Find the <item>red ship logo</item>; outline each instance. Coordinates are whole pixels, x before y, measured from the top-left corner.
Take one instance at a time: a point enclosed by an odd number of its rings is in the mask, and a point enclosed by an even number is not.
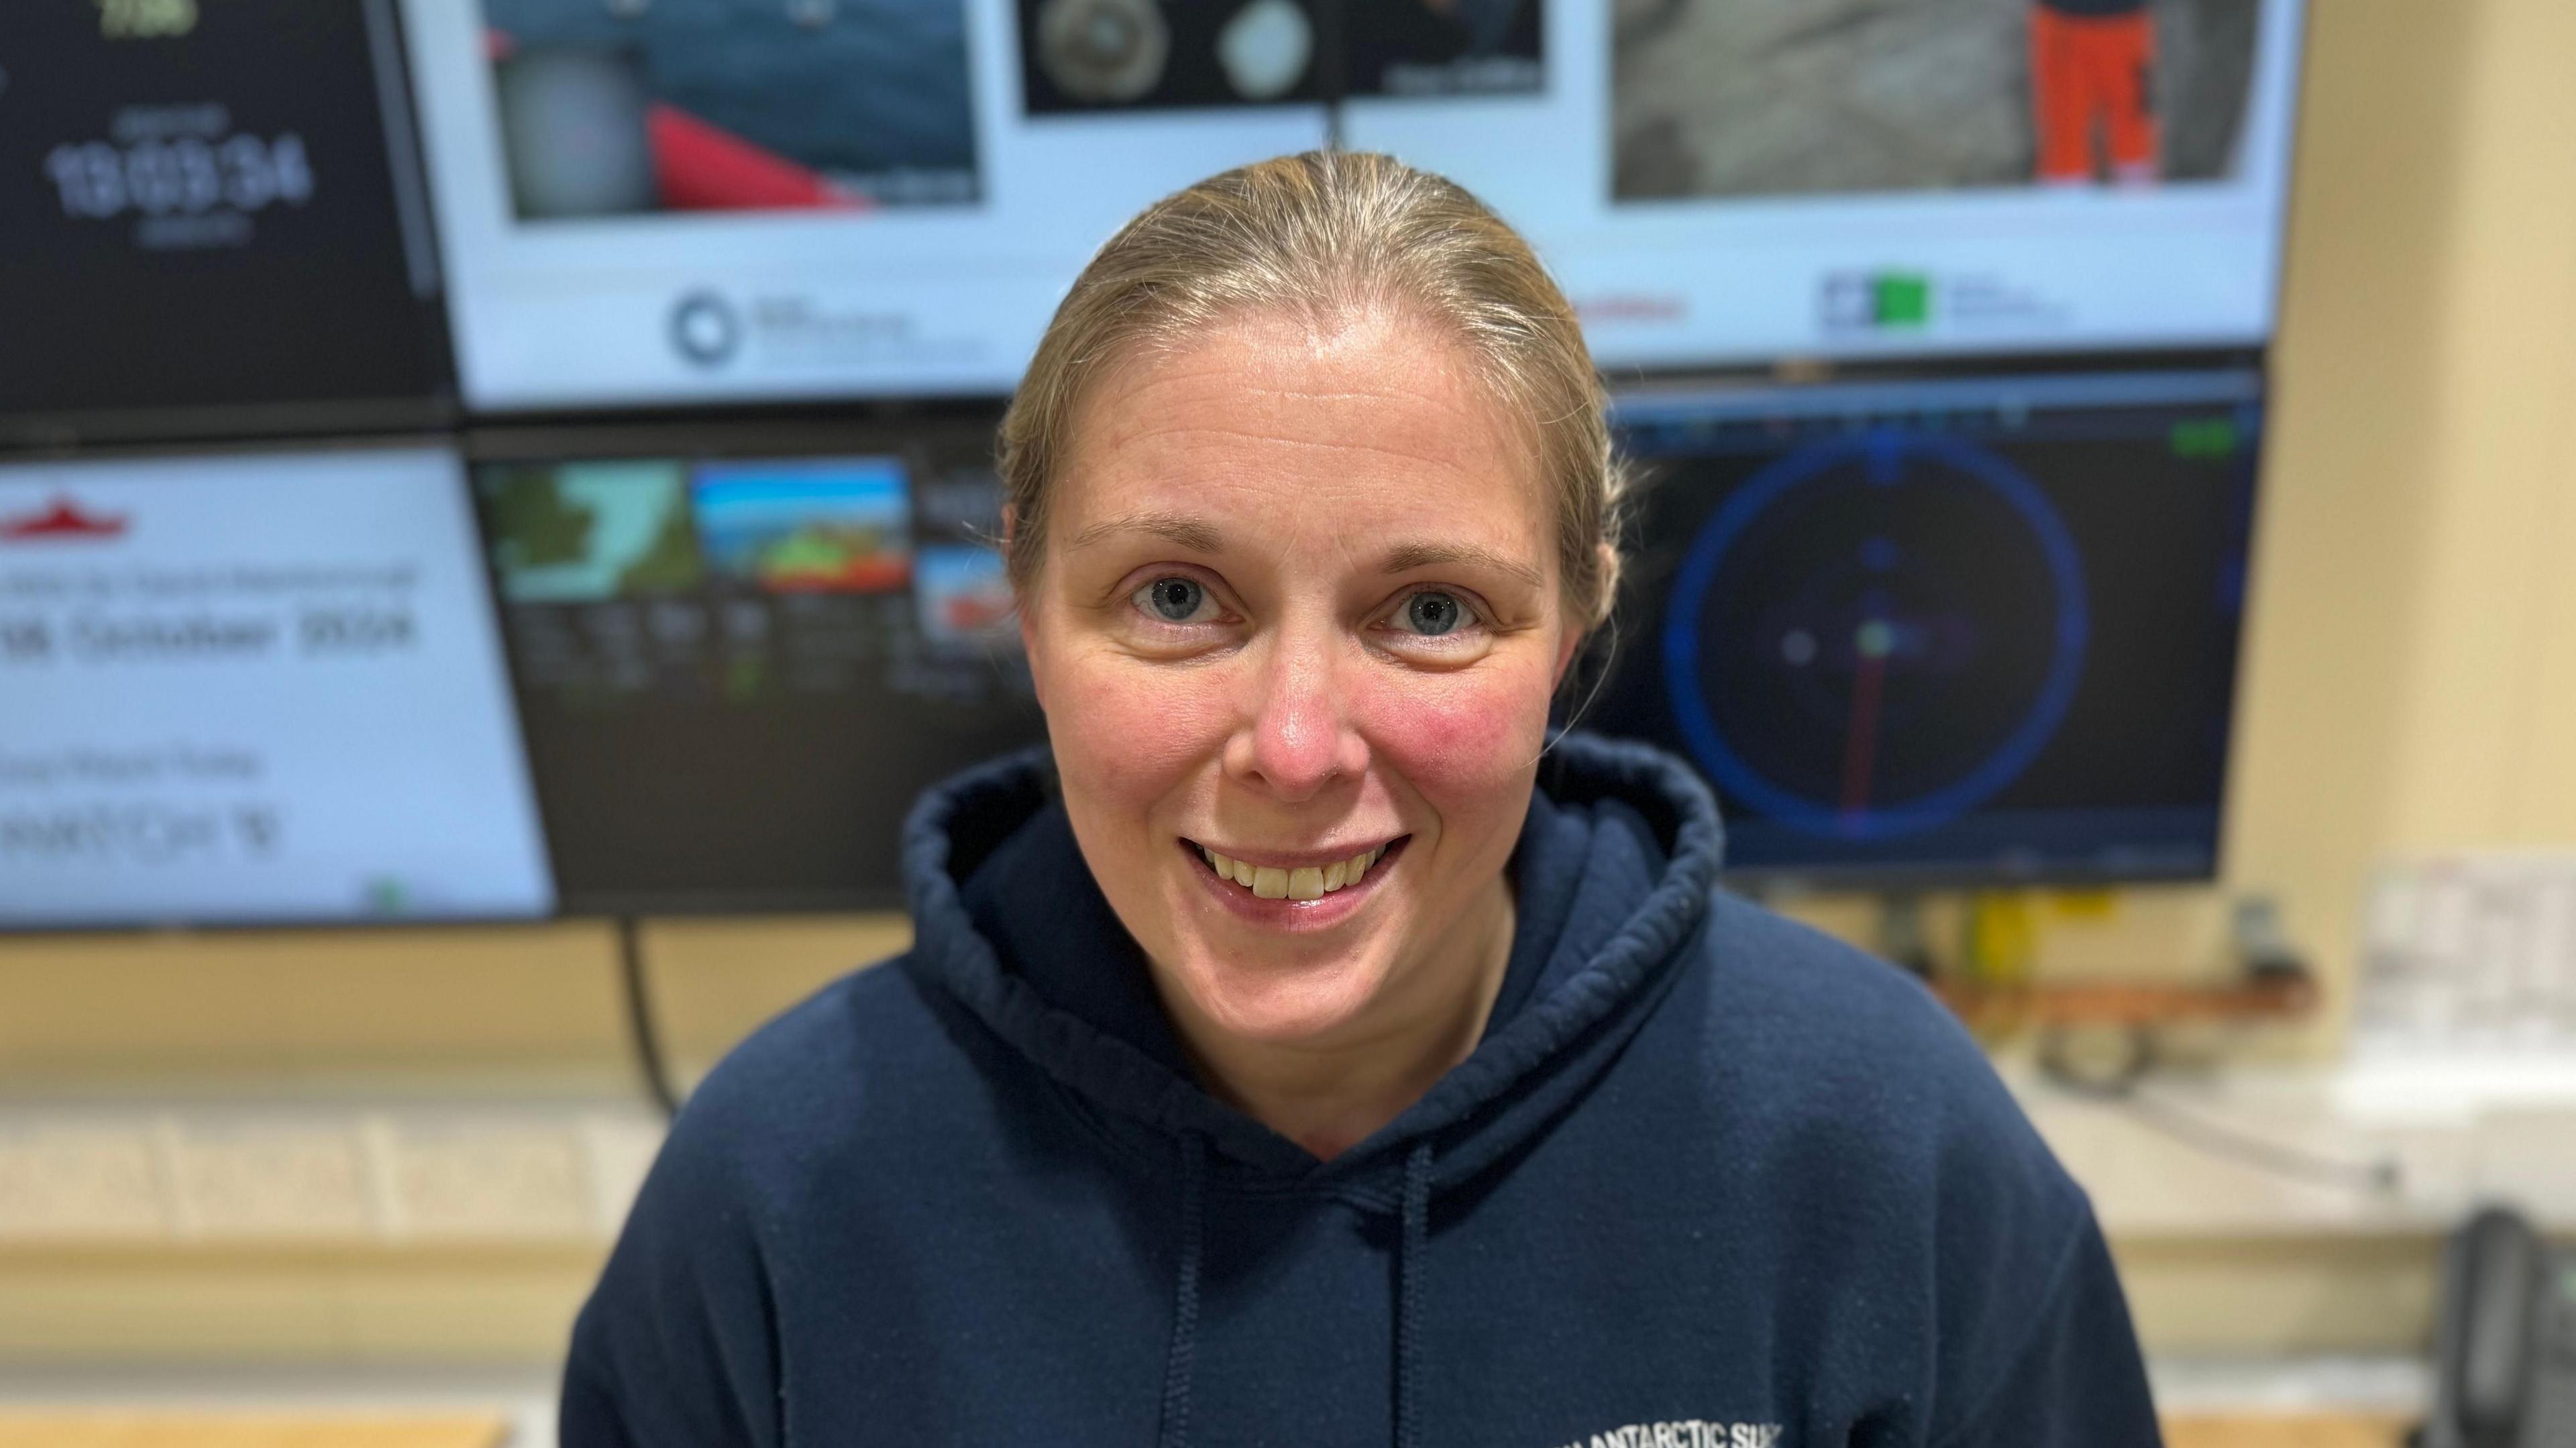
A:
[[[58,496],[43,511],[15,516],[0,515],[0,542],[52,539],[102,539],[122,536],[128,528],[128,517],[87,512],[67,496]]]

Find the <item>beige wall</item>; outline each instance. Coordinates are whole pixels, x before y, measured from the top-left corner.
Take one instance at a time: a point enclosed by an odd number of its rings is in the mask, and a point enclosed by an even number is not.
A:
[[[2295,933],[2339,981],[2347,976],[2367,872],[2386,851],[2576,836],[2576,496],[2567,480],[2576,375],[2576,91],[2576,8],[2558,0],[2316,0],[2229,854],[2231,885],[2278,893]],[[0,944],[0,1095],[218,1089],[308,1095],[377,1086],[499,1092],[622,1089],[630,1079],[620,1032],[612,938],[600,926],[21,940]],[[588,1260],[525,1254],[241,1256],[0,1251],[0,1352],[313,1353],[527,1354],[557,1341]],[[2169,1347],[2401,1344],[2420,1335],[2430,1253],[2424,1243],[2124,1246],[2150,1340]],[[676,1052],[690,1069],[830,974],[896,946],[900,920],[664,924],[650,933],[650,958]],[[2218,895],[2208,892],[2130,906],[2115,945],[2092,953],[2149,969],[2206,964]],[[2247,1282],[2274,1310],[2247,1312]]]
[[[2540,0],[2431,5],[2321,0],[2280,370],[2282,394],[2247,721],[2246,771],[2236,834],[2246,872],[2309,880],[2320,905],[2337,882],[2316,865],[2329,853],[2576,839],[2576,512],[2568,474],[2576,342],[2576,171],[2562,160],[2576,133],[2576,92],[2549,58],[2576,41],[2576,8]]]

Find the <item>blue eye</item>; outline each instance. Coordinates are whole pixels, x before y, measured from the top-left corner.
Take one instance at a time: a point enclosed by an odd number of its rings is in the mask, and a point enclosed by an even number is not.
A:
[[[1463,607],[1454,595],[1436,591],[1424,591],[1412,595],[1404,605],[1403,616],[1406,627],[1418,635],[1433,637],[1447,634],[1457,627],[1464,615]]]
[[[1149,584],[1143,592],[1143,604],[1157,616],[1172,622],[1187,622],[1198,612],[1206,598],[1205,589],[1198,583],[1185,577],[1166,577]]]

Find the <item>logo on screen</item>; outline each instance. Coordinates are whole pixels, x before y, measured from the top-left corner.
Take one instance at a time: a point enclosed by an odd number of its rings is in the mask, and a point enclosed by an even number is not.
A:
[[[14,515],[0,514],[0,542],[115,538],[124,535],[128,526],[128,517],[87,511],[68,496],[57,496],[48,506],[37,512]]]
[[[702,367],[719,366],[733,355],[741,343],[741,325],[732,307],[720,296],[710,291],[696,291],[683,295],[674,306],[668,327],[671,343],[685,359]]]

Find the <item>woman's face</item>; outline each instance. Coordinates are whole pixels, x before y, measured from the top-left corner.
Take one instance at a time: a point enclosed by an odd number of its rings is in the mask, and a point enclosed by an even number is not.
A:
[[[1377,1019],[1435,1009],[1481,909],[1500,906],[1500,878],[1526,810],[1553,690],[1577,641],[1562,606],[1551,519],[1530,440],[1477,385],[1463,351],[1404,317],[1360,316],[1328,335],[1264,313],[1103,379],[1078,418],[1022,624],[1073,825],[1088,864],[1179,1010],[1244,1039],[1320,1044],[1366,1037]]]

